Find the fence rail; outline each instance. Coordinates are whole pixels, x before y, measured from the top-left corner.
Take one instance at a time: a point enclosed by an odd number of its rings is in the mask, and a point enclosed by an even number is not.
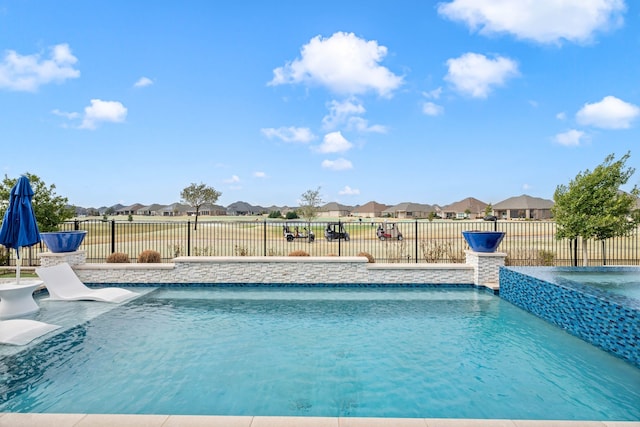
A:
[[[570,240],[555,240],[556,224],[551,221],[500,221],[494,222],[474,221],[420,220],[395,222],[403,240],[392,239],[380,240],[375,233],[379,223],[368,219],[353,221],[336,221],[349,235],[349,240],[339,239],[328,241],[323,234],[328,222],[283,221],[269,220],[241,221],[197,221],[197,229],[194,221],[123,221],[90,219],[62,223],[61,230],[87,230],[87,235],[80,248],[87,252],[87,263],[103,263],[111,253],[120,252],[127,254],[132,262],[136,262],[137,256],[146,249],[159,252],[164,262],[178,256],[285,256],[294,251],[303,251],[312,256],[355,256],[362,252],[370,253],[378,263],[463,263],[465,259],[464,250],[469,249],[460,232],[467,230],[497,230],[507,233],[498,250],[507,253],[506,265],[533,265],[566,266],[582,264],[582,242]],[[587,241],[589,265],[640,265],[640,227],[628,236],[598,241]],[[46,250],[44,243],[22,250],[22,265],[34,266],[39,264],[38,253]],[[15,265],[15,251],[4,251],[0,265]],[[293,234],[297,226],[301,233],[288,242],[283,233],[285,224]],[[313,242],[306,235],[305,228],[316,234]]]

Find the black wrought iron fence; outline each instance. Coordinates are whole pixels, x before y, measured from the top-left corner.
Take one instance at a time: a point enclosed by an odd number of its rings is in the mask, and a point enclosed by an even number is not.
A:
[[[382,239],[377,234],[378,227],[389,228],[391,220],[387,223],[369,219],[306,222],[301,220],[293,221],[260,220],[248,221],[198,221],[197,228],[194,221],[123,221],[91,219],[62,223],[61,230],[88,230],[87,236],[79,249],[87,252],[87,262],[96,263],[105,262],[110,253],[119,252],[127,254],[133,263],[143,250],[158,251],[165,262],[179,256],[284,256],[296,251],[302,251],[312,256],[354,256],[364,252],[372,255],[378,263],[463,263],[465,259],[464,249],[469,249],[460,232],[467,230],[497,230],[507,233],[498,250],[507,253],[506,265],[532,265],[565,266],[582,264],[582,242],[555,239],[556,224],[551,221],[471,221],[419,220],[394,222],[395,231]],[[627,237],[587,242],[589,265],[640,265],[640,228]],[[23,265],[39,265],[38,253],[46,249],[42,243],[23,251]],[[6,264],[15,265],[15,251],[5,251]],[[327,227],[337,234],[326,234]]]

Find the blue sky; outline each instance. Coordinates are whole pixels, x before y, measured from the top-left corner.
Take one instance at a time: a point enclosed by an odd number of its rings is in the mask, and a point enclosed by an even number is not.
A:
[[[473,196],[489,204],[523,194],[551,199],[556,186],[601,163],[608,154],[632,153],[627,165],[638,170],[627,187],[640,184],[640,3],[621,0],[567,0],[331,1],[169,1],[0,0],[0,163],[2,173],[14,178],[27,171],[37,175],[73,204],[86,207],[177,202],[188,184],[204,182],[222,192],[218,204],[227,205],[240,200],[259,205],[298,205],[301,193],[320,187],[323,201],[355,205],[373,200],[390,205],[408,201],[444,205]]]

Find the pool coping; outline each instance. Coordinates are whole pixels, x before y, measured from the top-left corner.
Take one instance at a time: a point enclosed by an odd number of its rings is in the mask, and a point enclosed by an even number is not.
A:
[[[0,413],[0,426],[25,427],[97,427],[101,426],[140,427],[288,427],[426,427],[573,427],[640,427],[640,421],[535,420],[483,419],[399,418],[332,417],[289,417],[267,416],[212,416],[190,415],[144,415],[122,414],[53,414],[31,413]]]

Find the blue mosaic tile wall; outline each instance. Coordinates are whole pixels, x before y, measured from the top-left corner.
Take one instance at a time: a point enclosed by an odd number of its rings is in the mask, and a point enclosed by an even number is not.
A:
[[[640,305],[633,299],[605,295],[600,292],[589,292],[579,286],[575,287],[558,284],[540,279],[507,267],[500,267],[500,297],[564,329],[568,332],[621,358],[640,368]]]

